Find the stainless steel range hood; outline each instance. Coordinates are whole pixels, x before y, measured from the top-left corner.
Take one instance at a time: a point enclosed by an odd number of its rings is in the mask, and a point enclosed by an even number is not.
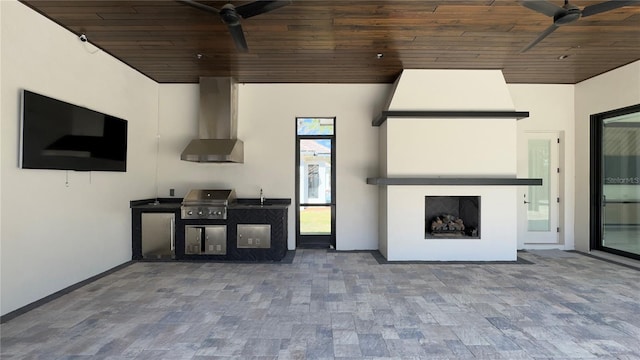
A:
[[[180,159],[195,162],[223,162],[244,163],[244,149],[243,142],[237,139],[237,82],[231,77],[200,77],[199,138],[192,140],[182,152]]]

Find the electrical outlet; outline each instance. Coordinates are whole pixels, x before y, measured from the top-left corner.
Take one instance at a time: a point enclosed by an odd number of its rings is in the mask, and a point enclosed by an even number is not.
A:
[[[169,194],[171,197],[175,196],[175,189],[171,188],[170,190],[169,188]]]

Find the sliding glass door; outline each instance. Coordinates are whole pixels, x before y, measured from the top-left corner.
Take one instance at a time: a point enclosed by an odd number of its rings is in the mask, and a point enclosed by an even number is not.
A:
[[[596,188],[596,198],[592,199],[592,215],[598,228],[592,229],[592,247],[598,249],[632,257],[640,258],[640,105],[592,116],[592,144],[596,150],[593,157],[597,162],[592,162],[592,181]]]

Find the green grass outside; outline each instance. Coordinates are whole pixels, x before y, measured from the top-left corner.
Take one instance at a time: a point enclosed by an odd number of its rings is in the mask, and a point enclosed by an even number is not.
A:
[[[300,234],[331,234],[331,207],[309,207],[300,209]]]

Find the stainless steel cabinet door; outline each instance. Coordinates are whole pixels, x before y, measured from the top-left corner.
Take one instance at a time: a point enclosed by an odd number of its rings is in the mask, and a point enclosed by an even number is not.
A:
[[[198,255],[202,254],[213,255],[226,255],[227,251],[227,245],[226,247],[227,238],[226,225],[208,225],[204,226],[198,225],[187,225],[185,228],[185,254],[192,255]]]
[[[173,258],[175,253],[174,249],[175,245],[174,239],[175,229],[175,213],[141,213],[141,227],[142,255],[143,259],[154,259]]]
[[[201,252],[202,231],[202,227],[198,226],[194,226],[187,225],[185,228],[185,254],[200,254]]]
[[[226,248],[227,236],[226,229],[226,225],[218,225],[214,226],[205,226],[205,244],[204,253],[206,254],[225,255],[227,252]]]

